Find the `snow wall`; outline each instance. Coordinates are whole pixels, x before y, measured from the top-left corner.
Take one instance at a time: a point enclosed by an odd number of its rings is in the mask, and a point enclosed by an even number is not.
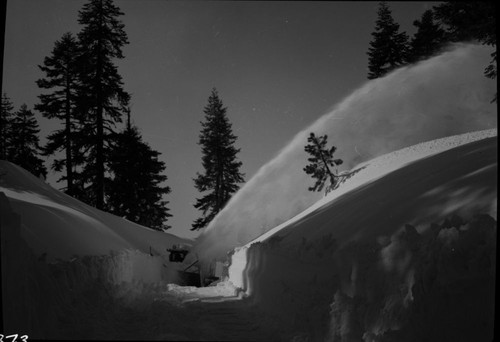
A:
[[[8,198],[0,191],[1,260],[3,311],[3,334],[28,334],[30,339],[113,339],[120,336],[130,338],[134,336],[140,339],[149,333],[144,331],[121,331],[116,318],[127,317],[120,312],[130,315],[133,310],[144,310],[146,304],[150,310],[155,295],[166,290],[168,283],[177,280],[177,272],[171,267],[164,267],[169,262],[161,256],[152,256],[137,250],[125,250],[112,252],[107,255],[91,255],[64,260],[47,262],[46,255],[37,256],[22,236],[23,217],[13,210]],[[162,312],[168,318],[176,309],[163,307]]]
[[[496,82],[483,76],[483,71],[491,59],[491,47],[469,44],[452,45],[447,52],[417,64],[399,69],[382,78],[369,81],[338,104],[330,112],[296,135],[275,157],[261,168],[239,191],[211,223],[198,239],[195,251],[201,259],[208,262],[216,258],[225,258],[227,252],[246,243],[299,213],[321,198],[323,194],[310,192],[306,189],[314,182],[302,169],[307,163],[307,154],[303,151],[310,131],[319,135],[328,134],[328,143],[337,147],[336,157],[344,160],[343,168],[348,169],[364,161],[401,148],[442,137],[497,127],[497,103],[490,103],[496,92]]]
[[[386,342],[398,341],[413,342],[427,341],[431,342],[450,341],[462,342],[477,341],[494,341],[495,315],[496,241],[497,223],[490,215],[480,215],[465,223],[460,216],[451,216],[438,224],[429,225],[427,230],[419,233],[413,225],[407,225],[382,243],[372,240],[360,240],[340,247],[326,238],[321,245],[315,241],[305,240],[304,245],[288,250],[275,246],[280,243],[276,240],[254,244],[246,251],[247,267],[246,285],[253,303],[265,309],[267,319],[277,327],[290,327],[282,340],[297,341],[343,341]],[[324,256],[338,261],[325,260]]]
[[[235,250],[229,270],[229,280],[245,291],[251,300],[267,314],[267,320],[288,333],[282,340],[297,341],[363,341],[368,342],[415,341],[492,341],[495,319],[496,246],[497,236],[496,210],[497,194],[497,137],[490,137],[468,143],[414,162],[338,196],[332,192],[330,201],[304,216],[286,223],[270,234]],[[461,136],[464,140],[490,135],[482,133]],[[457,139],[453,137],[440,141],[441,147]],[[420,148],[433,147],[426,144]]]

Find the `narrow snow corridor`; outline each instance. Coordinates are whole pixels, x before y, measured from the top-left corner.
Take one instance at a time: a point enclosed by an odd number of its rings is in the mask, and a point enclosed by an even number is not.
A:
[[[131,223],[90,209],[47,188],[41,204],[41,188],[26,189],[25,193],[10,183],[0,184],[0,204],[2,287],[5,335],[23,331],[32,339],[242,341],[410,341],[417,340],[490,341],[493,333],[496,266],[497,202],[497,130],[488,130],[422,143],[364,163],[364,168],[331,194],[297,216],[231,253],[227,271],[228,278],[206,287],[180,286],[179,270],[186,270],[192,262],[172,263],[167,255],[157,253],[177,240],[168,234],[151,249],[147,238],[131,249],[125,247],[138,238],[124,230]],[[44,221],[48,201],[52,209],[66,201],[79,213],[74,222],[83,217],[101,220],[103,228],[129,239],[113,238],[117,245],[125,240],[120,250],[107,249],[106,253],[92,254],[91,246],[79,245],[87,253],[64,258],[63,249],[79,241],[71,239],[41,254],[41,244],[30,245],[29,232],[53,229],[47,222],[65,230],[64,221]],[[18,179],[19,168],[5,163],[6,181]],[[94,241],[103,242],[97,234]]]
[[[189,303],[186,308],[191,314],[198,317],[205,333],[202,339],[222,341],[277,341],[282,340],[279,333],[271,328],[272,326],[269,321],[265,319],[265,315],[256,308],[249,299],[235,299],[227,298],[214,300],[207,298],[201,300]]]

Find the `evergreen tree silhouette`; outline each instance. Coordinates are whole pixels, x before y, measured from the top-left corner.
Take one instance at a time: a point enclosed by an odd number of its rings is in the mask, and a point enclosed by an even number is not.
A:
[[[1,101],[0,124],[0,159],[7,160],[8,156],[9,146],[11,145],[12,135],[12,122],[14,114],[13,113],[14,106],[13,105],[6,93],[3,93]]]
[[[378,14],[375,30],[372,34],[373,38],[370,42],[370,46],[367,53],[369,57],[368,69],[369,67],[368,79],[373,79],[381,77],[396,68],[405,64],[408,50],[408,35],[404,32],[399,32],[399,25],[394,20],[391,12],[386,2],[382,1],[379,5]]]
[[[432,10],[427,10],[422,15],[421,20],[416,20],[412,23],[418,29],[410,41],[410,50],[408,58],[408,62],[413,63],[430,57],[440,51],[446,41],[446,33],[439,23],[434,21],[434,14]]]
[[[60,173],[64,167],[67,175],[61,177],[57,182],[66,180],[67,184],[66,191],[69,195],[76,196],[74,179],[79,177],[76,167],[84,162],[83,153],[77,149],[75,141],[78,136],[79,120],[76,109],[77,93],[79,84],[78,69],[78,59],[80,52],[79,46],[74,36],[69,32],[64,34],[60,40],[56,41],[50,57],[44,59],[43,66],[39,66],[40,70],[45,73],[45,77],[36,81],[37,85],[43,89],[52,90],[47,94],[38,95],[40,102],[35,105],[35,109],[41,112],[43,116],[49,119],[57,119],[63,121],[63,128],[54,131],[47,138],[48,142],[44,148],[44,155],[52,155],[59,151],[64,150],[64,157],[53,160],[52,169]]]
[[[131,221],[161,231],[171,227],[165,224],[167,219],[172,216],[169,212],[168,201],[163,200],[163,196],[171,192],[170,187],[160,185],[168,179],[163,173],[166,168],[165,163],[157,159],[161,153],[154,150],[146,143],[142,139],[137,127],[131,125],[129,120],[124,131],[116,134],[114,147],[109,162],[110,170],[113,175],[112,179],[107,181],[107,205],[110,212],[118,216],[124,217]]]
[[[205,121],[201,122],[202,128],[199,138],[199,144],[202,148],[202,165],[204,169],[204,174],[197,173],[197,177],[194,180],[196,189],[202,192],[209,192],[196,200],[195,208],[202,211],[202,217],[196,219],[192,226],[191,230],[198,230],[205,227],[210,223],[217,213],[221,211],[234,193],[239,189],[239,183],[244,182],[244,176],[239,170],[242,164],[237,158],[237,154],[241,150],[234,147],[237,138],[232,132],[232,126],[226,115],[227,108],[223,107],[223,104],[219,97],[216,89],[214,88],[208,100],[208,104],[204,109],[205,117]]]
[[[83,181],[88,184],[85,190],[89,194],[88,203],[100,209],[104,209],[105,203],[105,177],[107,165],[111,151],[111,142],[116,124],[122,121],[121,117],[126,110],[130,97],[128,93],[123,90],[123,82],[112,60],[124,58],[122,48],[128,42],[123,23],[118,19],[123,13],[115,6],[111,0],[90,0],[79,13],[79,23],[84,26],[78,36],[82,50],[80,66],[80,79],[82,84],[78,98],[78,108],[84,118],[84,125],[80,133],[83,140],[81,148],[88,152],[87,162],[83,168]]]
[[[495,2],[479,1],[476,2],[472,1],[449,1],[433,7],[435,17],[446,29],[446,34],[449,41],[455,42],[476,40],[485,45],[491,46],[494,48],[491,54],[492,59],[489,65],[485,67],[484,72],[486,77],[493,79],[497,78],[497,64],[496,59],[497,55],[496,48],[496,18],[497,14]],[[492,102],[498,99],[496,93]]]
[[[336,187],[339,176],[332,171],[331,167],[338,166],[344,162],[340,159],[334,159],[333,155],[336,150],[335,145],[328,149],[326,146],[327,142],[327,135],[316,137],[314,133],[311,133],[307,140],[309,144],[305,146],[304,150],[312,156],[308,158],[309,163],[303,170],[313,178],[316,179],[316,183],[307,189],[310,191],[321,191],[323,188],[327,180],[330,180],[330,185],[326,192]]]
[[[16,133],[12,135],[11,143],[8,153],[10,161],[24,168],[36,176],[41,176],[46,177],[47,171],[42,159],[39,158],[41,150],[39,143],[39,132],[38,123],[32,111],[28,109],[27,105],[23,104],[15,114],[11,123],[12,131]]]

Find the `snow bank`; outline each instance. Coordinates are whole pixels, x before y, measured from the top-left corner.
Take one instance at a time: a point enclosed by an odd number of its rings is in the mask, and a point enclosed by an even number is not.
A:
[[[285,339],[345,341],[444,341],[488,341],[492,338],[494,318],[496,233],[497,146],[496,129],[441,139],[391,153],[363,164],[363,169],[313,207],[233,252],[228,279],[243,290],[269,317],[276,327],[292,327]]]
[[[329,142],[337,147],[336,157],[343,159],[345,168],[349,169],[358,164],[384,154],[423,142],[473,131],[495,128],[497,124],[497,105],[490,103],[496,91],[496,82],[484,77],[483,70],[490,60],[491,48],[479,45],[456,45],[443,54],[417,64],[399,69],[382,78],[369,81],[338,104],[327,114],[299,133],[270,161],[259,170],[256,175],[245,184],[211,223],[197,241],[196,249],[201,259],[209,261],[215,258],[224,258],[227,251],[244,244],[298,214],[321,198],[321,194],[306,190],[313,180],[302,170],[307,162],[307,155],[304,150],[308,134],[313,131],[318,135],[328,134]]]
[[[127,249],[138,250],[144,253],[151,253],[155,255],[167,255],[166,249],[175,244],[183,244],[190,245],[192,241],[180,238],[174,235],[153,230],[136,224],[124,219],[96,209],[85,204],[53,188],[25,170],[11,163],[4,161],[0,161],[0,191],[8,197],[15,212],[22,216],[22,229],[21,234],[36,255],[46,255],[48,260],[67,259],[79,255],[102,255]]]
[[[5,161],[0,161],[0,208],[2,247],[2,282],[4,333],[26,333],[32,338],[62,339],[69,338],[110,338],[135,336],[140,339],[150,333],[152,337],[165,336],[177,328],[156,327],[154,332],[121,332],[127,314],[140,315],[141,310],[153,304],[156,297],[160,297],[168,290],[167,285],[178,280],[177,269],[183,265],[168,261],[166,249],[175,244],[190,245],[191,241],[141,226],[86,205],[54,189],[22,168]],[[166,301],[161,304],[167,318],[176,311],[172,303]]]
[[[44,255],[37,257],[21,236],[23,217],[14,212],[6,196],[0,192],[2,259],[3,335],[19,333],[28,334],[31,339],[114,339],[118,337],[141,339],[151,333],[146,331],[119,331],[124,328],[122,320],[142,312],[153,305],[156,297],[164,297],[163,293],[168,292],[168,284],[176,280],[177,272],[162,256],[153,256],[137,250],[123,250],[106,255],[90,255],[64,260],[48,262]],[[176,313],[175,305],[168,301],[163,301],[161,305],[164,317],[168,318]],[[178,326],[158,328],[152,337],[178,330],[184,323],[178,322]]]

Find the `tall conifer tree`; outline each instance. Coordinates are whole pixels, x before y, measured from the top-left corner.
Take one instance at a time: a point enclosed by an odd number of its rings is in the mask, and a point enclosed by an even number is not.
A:
[[[84,26],[78,37],[82,48],[81,79],[82,84],[78,107],[85,118],[85,125],[81,135],[87,139],[83,144],[89,152],[88,163],[84,166],[83,174],[89,185],[90,204],[100,209],[104,209],[105,205],[105,177],[107,165],[111,151],[111,142],[116,123],[121,122],[121,116],[126,110],[130,97],[128,93],[123,90],[123,83],[113,60],[124,58],[122,48],[128,42],[123,23],[118,19],[123,13],[114,5],[112,0],[90,0],[79,13],[79,23]]]
[[[0,125],[0,159],[7,160],[8,158],[8,152],[12,137],[12,129],[13,111],[14,107],[12,103],[6,93],[3,93],[1,100]]]
[[[391,12],[386,2],[382,1],[379,5],[378,14],[375,30],[372,34],[373,38],[370,42],[370,46],[367,53],[369,57],[369,67],[368,79],[373,79],[381,77],[396,68],[405,64],[408,47],[408,35],[404,32],[399,32],[399,25],[394,20]]]
[[[16,112],[11,124],[12,126],[12,131],[15,132],[12,137],[8,153],[10,161],[24,168],[37,176],[41,176],[46,177],[47,171],[42,159],[40,158],[39,133],[38,123],[32,111],[28,109],[27,105],[23,104],[20,108],[20,110]]]
[[[107,184],[107,205],[110,212],[118,216],[124,217],[131,221],[160,231],[170,228],[166,223],[167,219],[172,216],[167,207],[169,202],[164,200],[163,196],[171,192],[171,187],[160,185],[168,179],[163,173],[165,169],[165,163],[158,159],[160,153],[154,150],[146,143],[142,139],[137,127],[131,125],[129,119],[126,129],[122,132],[116,135],[114,148],[109,163],[113,177]]]
[[[410,41],[410,49],[408,58],[408,62],[412,63],[430,57],[438,52],[446,42],[446,32],[442,29],[440,24],[434,21],[434,14],[432,10],[427,10],[422,15],[421,20],[416,20],[412,23],[418,29]]]
[[[202,211],[202,217],[196,219],[192,226],[191,230],[197,230],[206,227],[212,220],[218,212],[222,210],[231,197],[239,188],[238,184],[244,182],[244,176],[239,170],[242,164],[237,158],[237,154],[241,150],[234,147],[237,138],[232,132],[232,126],[226,115],[227,108],[223,107],[223,104],[219,97],[216,89],[214,88],[208,100],[208,104],[204,109],[205,117],[205,121],[201,122],[202,128],[199,138],[199,144],[202,148],[202,165],[204,169],[204,174],[197,173],[197,177],[194,180],[196,189],[207,194],[196,200],[195,208]]]
[[[493,79],[497,78],[496,23],[497,14],[496,7],[496,2],[490,1],[448,1],[433,7],[436,19],[446,27],[446,33],[449,40],[454,42],[476,40],[482,43],[493,47],[491,55],[492,58],[490,64],[485,68],[484,73],[486,77]],[[497,96],[496,93],[492,102],[496,101]]]
[[[51,168],[58,172],[65,168],[66,174],[57,181],[67,180],[66,192],[71,195],[76,195],[75,186],[76,166],[83,163],[83,157],[81,152],[77,150],[75,142],[79,121],[75,108],[79,83],[78,66],[79,46],[74,36],[69,32],[64,34],[60,40],[56,41],[51,56],[45,58],[42,66],[38,67],[45,73],[45,77],[36,81],[39,88],[51,90],[48,94],[39,95],[40,103],[34,106],[39,111],[48,119],[60,119],[63,123],[63,128],[56,130],[48,136],[48,142],[44,150],[44,155],[52,155],[61,150],[65,152],[63,158],[55,159]]]

